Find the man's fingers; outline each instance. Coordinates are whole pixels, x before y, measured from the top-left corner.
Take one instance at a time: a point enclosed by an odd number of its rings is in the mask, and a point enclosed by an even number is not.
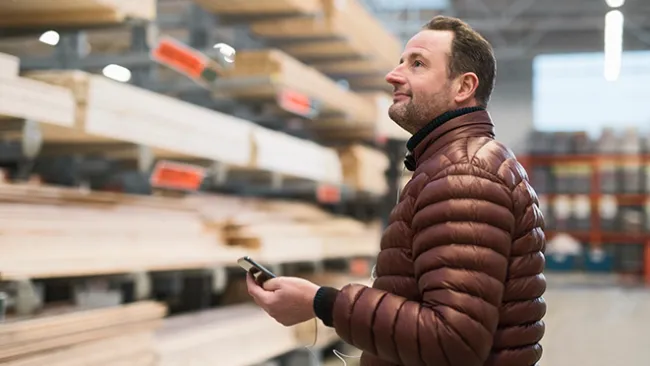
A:
[[[266,303],[268,300],[269,293],[257,284],[253,276],[248,272],[246,280],[247,284],[248,292],[254,299],[257,304],[261,306],[261,304]]]

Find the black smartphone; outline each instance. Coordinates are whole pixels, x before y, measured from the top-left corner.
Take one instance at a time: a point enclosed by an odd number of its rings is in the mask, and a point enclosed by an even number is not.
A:
[[[258,284],[261,284],[268,280],[272,278],[276,278],[275,274],[274,274],[263,266],[255,261],[248,256],[246,256],[241,258],[237,260],[238,265],[248,272],[252,274]]]

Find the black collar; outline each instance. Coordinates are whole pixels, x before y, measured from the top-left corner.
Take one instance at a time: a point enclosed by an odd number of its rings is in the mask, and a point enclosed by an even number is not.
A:
[[[407,147],[408,151],[404,161],[405,167],[410,171],[415,171],[416,165],[415,157],[413,155],[413,151],[416,147],[422,141],[437,128],[449,121],[453,119],[469,113],[485,110],[484,107],[477,106],[473,107],[469,107],[448,111],[435,118],[411,137],[407,143]]]
[[[460,116],[478,111],[485,110],[485,108],[478,106],[472,107],[467,107],[454,110],[448,111],[442,114],[434,119],[421,129],[417,132],[408,140],[407,145],[408,150],[412,152],[418,144],[422,141],[432,132],[437,128],[449,121]]]

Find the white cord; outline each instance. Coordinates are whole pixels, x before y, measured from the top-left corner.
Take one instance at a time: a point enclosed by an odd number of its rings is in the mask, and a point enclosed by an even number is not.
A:
[[[314,365],[321,365],[321,361],[317,355],[313,352],[312,348],[315,347],[318,340],[318,319],[314,317],[315,329],[315,334],[313,343],[309,346],[305,346],[314,361]],[[344,354],[339,351],[335,349],[333,353],[343,364],[343,366],[347,366],[347,362],[346,362],[345,358],[354,358],[358,359],[362,356],[353,356]]]

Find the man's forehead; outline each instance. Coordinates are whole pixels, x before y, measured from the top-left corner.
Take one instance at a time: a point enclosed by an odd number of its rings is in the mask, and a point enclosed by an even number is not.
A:
[[[435,53],[441,53],[446,54],[450,53],[453,39],[453,33],[449,31],[438,31],[424,30],[416,34],[408,41],[404,50],[404,57],[408,57],[413,54],[421,54],[425,55]]]

